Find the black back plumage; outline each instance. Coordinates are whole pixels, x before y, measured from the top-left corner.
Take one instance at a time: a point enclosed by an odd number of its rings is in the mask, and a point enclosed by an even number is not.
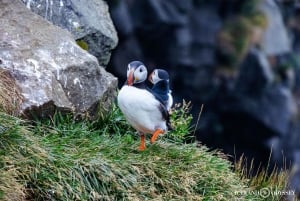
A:
[[[169,95],[168,95],[170,90],[169,87],[169,75],[167,72],[167,71],[160,69],[156,69],[157,76],[160,80],[155,83],[151,89],[152,93],[158,101],[159,100],[166,108],[168,104]]]
[[[155,97],[158,100],[165,106],[167,106],[169,97],[168,95],[169,91],[169,86],[168,81],[164,80],[161,80],[158,82],[152,87],[151,92]]]
[[[160,111],[161,111],[165,120],[166,120],[167,126],[169,130],[173,130],[172,125],[171,127],[169,112],[167,109],[168,102],[169,98],[169,94],[168,96],[170,90],[169,87],[169,75],[166,71],[161,69],[157,69],[158,77],[161,79],[153,85],[151,89],[151,92],[157,100],[161,103],[160,107]]]

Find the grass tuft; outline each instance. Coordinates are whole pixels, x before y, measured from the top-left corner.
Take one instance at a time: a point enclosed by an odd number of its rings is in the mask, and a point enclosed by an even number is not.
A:
[[[235,171],[239,174],[241,179],[246,185],[249,189],[249,195],[250,192],[258,194],[262,194],[261,196],[267,201],[280,201],[286,199],[285,195],[283,195],[279,192],[287,192],[288,182],[289,175],[289,171],[285,168],[280,170],[275,166],[271,171],[266,169],[268,169],[268,166],[265,170],[260,168],[254,172],[253,161],[254,163],[253,159],[249,168],[247,168],[247,159],[242,156],[235,164]]]
[[[173,126],[173,130],[168,132],[167,137],[171,142],[176,143],[182,143],[186,141],[186,140],[193,141],[194,141],[193,136],[190,136],[192,129],[191,123],[192,119],[192,115],[190,114],[191,106],[191,102],[187,102],[183,100],[183,101],[184,102],[175,104],[173,108],[171,109],[170,114],[170,118],[172,126]]]

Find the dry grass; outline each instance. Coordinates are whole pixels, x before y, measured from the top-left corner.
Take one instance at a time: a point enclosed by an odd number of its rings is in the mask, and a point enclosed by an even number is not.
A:
[[[235,164],[235,171],[239,174],[241,178],[250,190],[250,192],[261,193],[261,191],[265,191],[270,194],[264,198],[264,200],[279,201],[286,200],[286,196],[282,195],[271,194],[277,191],[282,192],[286,191],[288,184],[288,179],[290,174],[289,170],[285,168],[280,170],[275,167],[270,171],[267,166],[264,169],[260,168],[254,172],[253,159],[249,168],[247,168],[247,159],[242,156]]]
[[[6,71],[2,69],[0,69],[0,111],[16,116],[19,112],[19,108],[22,102],[22,96],[20,93],[19,89],[16,84],[13,77]]]

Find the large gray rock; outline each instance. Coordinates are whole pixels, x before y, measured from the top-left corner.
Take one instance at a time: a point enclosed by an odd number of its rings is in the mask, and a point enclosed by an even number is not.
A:
[[[236,84],[237,91],[246,94],[253,96],[258,96],[264,93],[266,88],[272,84],[275,80],[275,76],[264,52],[257,48],[253,47],[250,48],[248,53],[245,57],[244,61],[241,63]]]
[[[265,50],[268,55],[278,55],[286,53],[290,51],[291,51],[291,42],[288,36],[287,30],[284,24],[282,14],[279,8],[274,0],[263,0],[262,2],[261,0],[260,8],[265,15],[266,15],[268,23],[263,39],[263,46]]]
[[[18,113],[25,115],[33,113],[40,115],[47,115],[55,110],[55,108],[83,113],[93,113],[98,105],[99,99],[102,106],[107,106],[114,98],[114,94],[117,84],[117,79],[100,67],[96,58],[78,46],[69,32],[53,25],[48,22],[41,17],[33,13],[19,0],[1,0],[0,7],[0,67],[11,74],[23,98]]]
[[[76,40],[80,40],[87,44],[87,50],[97,58],[101,66],[106,66],[110,58],[111,50],[116,47],[118,40],[116,32],[108,11],[108,7],[104,1],[100,0],[90,0],[88,1],[76,0],[22,0],[30,10],[42,16],[47,20],[58,26],[68,30],[73,35]]]
[[[296,103],[290,90],[281,84],[275,84],[275,77],[265,55],[260,49],[252,48],[246,56],[240,67],[240,71],[235,85],[235,93],[239,100],[235,107],[249,115],[280,136],[285,136],[289,131],[292,120],[296,112]]]

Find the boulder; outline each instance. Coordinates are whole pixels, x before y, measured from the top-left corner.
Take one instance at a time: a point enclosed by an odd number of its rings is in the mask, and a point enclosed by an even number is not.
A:
[[[257,48],[254,47],[250,48],[248,53],[241,64],[240,67],[236,84],[236,88],[238,92],[252,96],[257,96],[257,97],[265,92],[265,89],[273,83],[275,79],[275,76],[269,63],[263,51]]]
[[[33,114],[40,116],[44,116],[53,113],[55,109],[71,111],[78,113],[93,113],[98,105],[106,106],[114,99],[114,95],[117,84],[117,79],[100,67],[96,58],[78,46],[69,32],[53,25],[37,15],[28,10],[24,4],[18,0],[2,0],[0,6],[0,68],[11,76],[12,81],[16,86],[14,90],[18,90],[21,98],[17,102],[18,114],[27,116]]]
[[[291,51],[291,42],[288,36],[287,30],[284,24],[282,14],[277,4],[274,0],[263,0],[262,2],[261,0],[260,8],[265,15],[266,15],[268,23],[268,25],[264,34],[263,41],[263,46],[265,50],[268,55],[279,55]]]
[[[279,85],[275,85],[265,89],[265,92],[262,94],[257,96],[253,96],[245,94],[239,94],[238,105],[235,106],[235,110],[246,113],[251,117],[255,119],[258,123],[262,124],[278,136],[282,137],[286,137],[286,136],[290,130],[290,126],[296,111],[295,104],[292,94],[286,87]],[[264,135],[267,133],[259,134],[260,135]]]
[[[285,136],[289,131],[290,124],[296,111],[295,110],[295,103],[291,91],[286,87],[280,83],[275,83],[275,76],[266,58],[266,56],[260,49],[252,48],[240,66],[240,71],[236,83],[235,90],[235,94],[238,98],[238,104],[235,105],[236,110],[240,110],[246,113],[280,136]]]
[[[105,1],[99,0],[91,0],[87,1],[75,0],[46,1],[42,0],[22,0],[30,10],[39,15],[43,16],[47,20],[58,26],[67,30],[72,33],[73,37],[83,43],[87,50],[97,58],[101,66],[106,66],[109,61],[112,49],[116,47],[118,40],[116,32],[108,11],[108,7]]]

